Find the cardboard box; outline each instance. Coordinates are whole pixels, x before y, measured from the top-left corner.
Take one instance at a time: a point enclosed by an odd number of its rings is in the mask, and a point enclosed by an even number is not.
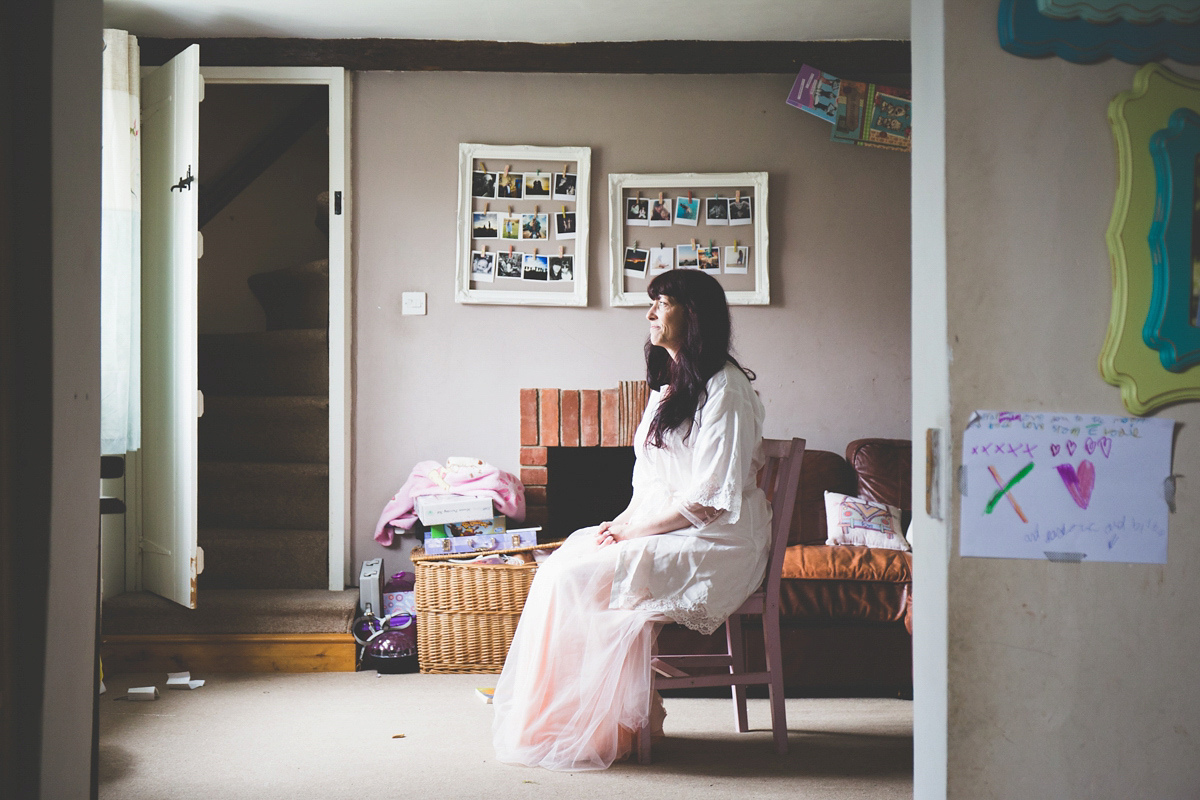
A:
[[[486,497],[477,497],[449,494],[419,496],[415,498],[416,512],[422,524],[429,526],[438,524],[467,522],[492,518],[494,512],[491,499]]]
[[[425,552],[429,554],[476,553],[522,547],[537,544],[537,533],[541,528],[533,528],[506,530],[505,518],[501,515],[489,520],[479,520],[472,522],[445,525],[447,536],[437,538],[427,535],[424,542]]]

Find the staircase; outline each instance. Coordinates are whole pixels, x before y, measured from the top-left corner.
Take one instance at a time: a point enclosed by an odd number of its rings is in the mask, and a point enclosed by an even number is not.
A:
[[[328,592],[329,422],[328,377],[328,260],[322,260],[251,276],[248,284],[266,313],[266,332],[200,335],[198,357],[199,385],[204,397],[204,412],[199,421],[198,541],[206,562],[198,581],[197,610],[189,610],[147,593],[126,593],[106,601],[104,610],[105,660],[119,671],[173,669],[312,671],[353,668],[354,644],[347,632],[356,607],[357,591]]]

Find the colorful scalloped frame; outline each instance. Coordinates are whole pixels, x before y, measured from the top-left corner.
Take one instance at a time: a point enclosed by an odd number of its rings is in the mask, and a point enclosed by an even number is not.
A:
[[[1142,64],[1166,58],[1186,64],[1200,64],[1200,31],[1194,26],[1183,26],[1164,21],[1147,24],[1136,24],[1122,20],[1104,25],[1095,25],[1083,19],[1057,19],[1039,14],[1037,0],[1000,0],[998,15],[998,34],[1001,48],[1020,57],[1035,58],[1053,55],[1074,63],[1087,64],[1113,57],[1130,64]]]
[[[1044,16],[1060,19],[1080,18],[1092,24],[1107,24],[1122,20],[1137,24],[1149,24],[1164,20],[1179,25],[1195,24],[1200,22],[1200,5],[1191,0],[1037,0],[1038,11]]]
[[[1149,241],[1157,196],[1157,182],[1149,143],[1154,134],[1168,126],[1171,115],[1181,107],[1200,112],[1200,82],[1184,78],[1157,64],[1148,64],[1135,74],[1133,90],[1119,94],[1109,105],[1108,114],[1118,151],[1118,183],[1112,216],[1106,235],[1112,270],[1113,301],[1107,335],[1099,359],[1100,372],[1106,381],[1120,387],[1123,403],[1132,414],[1142,415],[1172,402],[1200,399],[1200,368],[1176,373],[1163,368],[1158,352],[1146,345],[1141,334],[1149,315],[1154,281],[1154,267]]]
[[[1180,108],[1172,113],[1168,126],[1151,136],[1150,149],[1155,170],[1157,187],[1154,219],[1150,230],[1149,239],[1154,275],[1151,303],[1143,334],[1145,343],[1159,352],[1161,362],[1169,371],[1180,372],[1200,363],[1200,328],[1190,316],[1194,269],[1192,259],[1196,172],[1195,167],[1200,150],[1200,115],[1188,108]]]

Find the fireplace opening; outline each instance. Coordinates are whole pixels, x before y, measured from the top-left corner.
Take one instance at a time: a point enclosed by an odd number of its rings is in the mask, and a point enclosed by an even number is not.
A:
[[[632,495],[631,479],[635,457],[633,447],[548,447],[547,452],[547,491],[548,521],[543,538],[563,538],[578,529],[610,520],[626,508]]]

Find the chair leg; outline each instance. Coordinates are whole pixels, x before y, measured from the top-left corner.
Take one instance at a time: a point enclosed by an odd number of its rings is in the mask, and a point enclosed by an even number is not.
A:
[[[745,672],[745,663],[741,616],[736,614],[729,617],[726,622],[726,631],[728,651],[731,658],[730,674],[736,674]],[[740,733],[749,731],[748,725],[746,695],[746,687],[742,685],[734,685],[731,690],[735,714],[735,730]]]
[[[651,736],[650,725],[648,724],[637,731],[636,737],[636,745],[638,753],[638,760],[639,764],[646,765],[651,763]]]
[[[770,679],[769,692],[771,706],[772,726],[776,752],[780,755],[786,754],[788,742],[781,645],[779,614],[776,612],[764,614],[763,621],[764,642],[767,666]]]

